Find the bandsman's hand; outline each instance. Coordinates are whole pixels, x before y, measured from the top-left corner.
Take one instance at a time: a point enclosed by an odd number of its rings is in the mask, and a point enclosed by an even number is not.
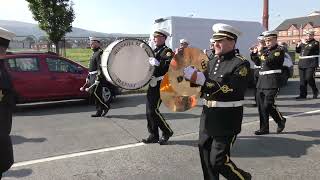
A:
[[[150,65],[155,66],[159,66],[160,64],[160,63],[156,58],[152,57],[150,57],[149,60]]]
[[[191,80],[192,75],[196,72],[196,69],[194,67],[190,66],[189,66],[185,68],[184,69],[184,78],[188,80]]]

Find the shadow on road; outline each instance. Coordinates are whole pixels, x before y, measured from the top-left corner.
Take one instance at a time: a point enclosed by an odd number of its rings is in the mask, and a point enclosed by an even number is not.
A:
[[[28,138],[21,136],[15,135],[11,135],[12,143],[15,145],[25,143],[41,143],[47,140],[46,138]]]
[[[86,101],[82,100],[76,100],[74,101],[64,101],[50,102],[40,103],[20,104],[18,105],[15,110],[14,116],[39,116],[57,114],[64,114],[84,112],[90,112],[95,111],[95,106],[93,105],[89,105]],[[130,107],[135,107],[145,103],[145,95],[141,94],[142,95],[138,94],[139,95],[120,96],[115,99],[111,104],[111,109],[114,109]]]
[[[200,115],[191,114],[183,113],[161,113],[166,120],[172,120],[183,119],[200,118]],[[108,118],[117,118],[121,119],[136,120],[146,120],[146,114],[144,113],[145,114],[141,114],[123,115],[110,115],[106,117]]]
[[[294,139],[282,137],[273,137],[268,135],[266,136],[239,136],[233,149],[232,155],[235,157],[272,157],[287,156],[293,158],[298,158],[302,156],[307,154],[307,150],[314,145],[320,145],[320,140],[315,140],[307,141]],[[320,131],[297,131],[295,132],[288,132],[285,134],[296,134],[304,136],[309,136],[316,137],[320,136]]]
[[[178,145],[187,146],[198,147],[198,140],[169,140],[168,143],[168,145]]]
[[[5,173],[3,177],[10,177],[19,178],[26,177],[32,174],[32,170],[30,169],[21,169],[17,170],[10,170]]]

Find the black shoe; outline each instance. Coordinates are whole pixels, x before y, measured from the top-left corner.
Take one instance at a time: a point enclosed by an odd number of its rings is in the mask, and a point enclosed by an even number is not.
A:
[[[142,139],[142,142],[146,144],[154,143],[158,143],[159,142],[159,138],[154,138],[156,137],[149,136],[148,138],[144,139]]]
[[[244,172],[243,176],[245,180],[251,180],[252,178],[251,174],[247,172]]]
[[[166,145],[167,144],[169,139],[173,134],[173,131],[172,133],[165,135],[165,134],[160,138],[159,143],[161,145]]]
[[[304,96],[299,96],[294,99],[306,99],[306,97]]]
[[[92,114],[91,117],[101,117],[102,113],[101,111],[97,111],[96,114]]]
[[[256,135],[260,135],[269,134],[269,131],[266,131],[258,130],[253,133]]]
[[[109,109],[104,109],[102,114],[101,115],[102,117],[106,115],[108,113]]]
[[[313,98],[313,99],[317,99],[319,92],[320,91],[316,91],[315,93],[314,91]]]
[[[284,118],[280,124],[279,124],[277,129],[277,133],[281,133],[284,129],[285,128],[286,118]]]

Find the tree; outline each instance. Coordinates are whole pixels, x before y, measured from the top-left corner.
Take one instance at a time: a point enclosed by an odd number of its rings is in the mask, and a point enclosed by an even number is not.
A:
[[[73,3],[68,0],[26,0],[29,4],[29,8],[33,15],[33,18],[39,23],[39,27],[46,32],[50,41],[55,45],[56,49],[56,53],[59,53],[59,43],[65,36],[65,34],[72,31],[72,23],[75,17],[74,12],[72,7]]]

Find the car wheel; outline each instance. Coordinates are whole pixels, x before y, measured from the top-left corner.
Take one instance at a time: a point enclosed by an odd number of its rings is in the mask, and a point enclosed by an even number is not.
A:
[[[102,90],[102,96],[105,102],[111,102],[113,98],[113,94],[112,93],[108,87],[103,87]]]

